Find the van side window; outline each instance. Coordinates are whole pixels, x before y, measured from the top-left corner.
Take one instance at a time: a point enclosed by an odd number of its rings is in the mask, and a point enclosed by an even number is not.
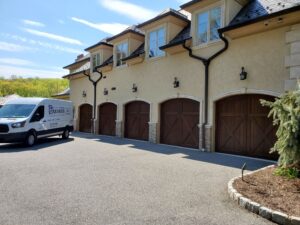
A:
[[[34,113],[30,121],[31,122],[37,122],[44,118],[44,106],[39,106],[35,112]]]

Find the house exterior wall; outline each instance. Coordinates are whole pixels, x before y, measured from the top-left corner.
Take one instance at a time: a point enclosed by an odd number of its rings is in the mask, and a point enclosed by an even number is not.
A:
[[[153,142],[159,142],[160,107],[160,103],[172,98],[188,98],[200,101],[199,131],[201,138],[204,108],[203,104],[204,94],[204,67],[201,61],[196,60],[189,57],[187,52],[156,58],[146,59],[143,62],[132,66],[114,67],[112,71],[105,73],[106,79],[100,81],[97,88],[97,106],[104,102],[114,102],[118,107],[116,126],[117,128],[117,136],[123,137],[124,117],[124,107],[126,103],[136,100],[142,100],[150,104],[149,140]],[[209,107],[208,124],[204,127],[206,135],[205,141],[210,151],[214,151],[214,102],[229,95],[249,93],[262,93],[276,96],[284,92],[284,88],[285,80],[289,79],[289,72],[285,65],[285,58],[289,51],[286,41],[286,35],[291,29],[291,25],[281,28],[233,40],[229,40],[229,46],[228,50],[211,62],[210,68],[209,87]],[[74,79],[70,79],[71,95],[70,99],[74,102],[76,110],[75,116],[76,124],[78,124],[78,107],[84,103],[93,104],[93,87],[86,77]],[[194,47],[194,53],[206,57],[210,56],[223,46],[223,42],[219,42],[200,47]],[[248,73],[248,80],[241,81],[239,76],[242,66]],[[173,88],[174,77],[177,77],[180,82],[180,88]],[[138,91],[134,94],[131,89],[134,82],[138,86]],[[108,96],[103,95],[104,87],[109,90]],[[82,91],[86,91],[87,95],[84,99],[82,95]],[[201,140],[199,140],[200,149],[203,144]],[[117,89],[114,91],[110,90],[113,86]]]

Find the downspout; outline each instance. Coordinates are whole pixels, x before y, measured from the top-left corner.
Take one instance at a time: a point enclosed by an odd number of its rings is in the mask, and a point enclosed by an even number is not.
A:
[[[219,30],[218,29],[218,34],[220,39],[224,42],[224,47],[214,54],[208,58],[204,58],[193,54],[192,49],[186,46],[184,42],[182,45],[184,49],[185,48],[189,53],[189,56],[192,58],[199,60],[202,62],[205,68],[205,78],[204,105],[205,108],[204,113],[204,118],[202,130],[202,137],[203,147],[206,148],[205,143],[205,126],[208,125],[208,101],[209,81],[209,66],[211,62],[211,61],[224,52],[228,49],[228,44],[229,46],[228,40],[223,36],[223,32]]]
[[[89,81],[93,84],[94,91],[93,104],[93,114],[92,119],[93,129],[92,129],[94,134],[95,133],[96,133],[95,119],[96,117],[96,106],[97,90],[97,85],[99,81],[103,78],[103,76],[102,72],[101,72],[96,69],[98,69],[97,67],[92,71],[95,72],[96,72],[101,76],[96,80],[91,79],[91,78],[90,74],[86,73],[86,70],[83,71],[83,74],[88,77]]]

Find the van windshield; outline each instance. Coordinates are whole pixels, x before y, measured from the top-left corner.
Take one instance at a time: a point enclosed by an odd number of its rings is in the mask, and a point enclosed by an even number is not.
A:
[[[25,104],[6,104],[8,105],[4,105],[1,109],[0,107],[0,118],[25,118],[29,116],[35,107],[37,105]]]

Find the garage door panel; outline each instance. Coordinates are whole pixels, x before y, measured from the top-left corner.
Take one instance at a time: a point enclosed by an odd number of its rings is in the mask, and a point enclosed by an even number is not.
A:
[[[166,102],[161,105],[161,143],[181,146],[194,148],[198,148],[199,144],[199,131],[198,127],[199,121],[199,103],[195,101],[188,99],[173,99]]]
[[[90,133],[91,132],[92,124],[92,106],[88,104],[83,104],[85,105],[80,106],[79,111],[79,131],[82,132]]]
[[[265,99],[270,101],[274,101],[274,97],[262,95],[239,95],[237,96],[233,96],[219,101],[216,105],[216,149],[217,151],[257,157],[273,159],[278,157],[275,155],[270,155],[269,152],[274,144],[276,139],[275,135],[276,131],[276,127],[273,127],[272,123],[272,119],[268,118],[269,109],[267,107],[263,107],[260,103],[260,99]]]
[[[150,117],[149,114],[150,106],[148,103],[140,101],[136,101],[130,103],[125,106],[125,137],[128,138],[136,139],[141,140],[148,140],[149,130],[149,121]]]
[[[115,136],[116,132],[116,123],[117,111],[117,107],[115,104],[111,103],[104,103],[106,104],[102,104],[99,108],[99,134],[113,136]]]

